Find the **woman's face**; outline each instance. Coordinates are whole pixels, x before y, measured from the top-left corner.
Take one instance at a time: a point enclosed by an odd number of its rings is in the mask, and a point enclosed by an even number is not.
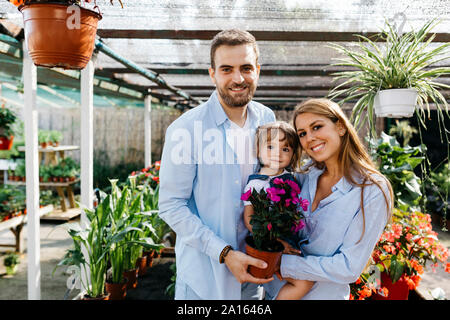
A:
[[[313,159],[318,162],[337,163],[341,144],[341,137],[345,134],[345,130],[338,120],[336,124],[326,117],[311,113],[304,113],[298,115],[295,120],[295,123],[302,148]]]

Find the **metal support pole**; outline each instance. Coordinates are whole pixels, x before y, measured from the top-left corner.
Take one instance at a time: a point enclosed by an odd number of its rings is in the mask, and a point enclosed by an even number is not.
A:
[[[25,41],[23,43],[24,106],[25,142],[26,178],[26,203],[28,219],[27,230],[28,276],[28,300],[40,300],[41,296],[41,277],[40,254],[40,227],[39,204],[39,179],[38,134],[38,114],[36,106],[37,80],[37,73],[36,68],[28,53]]]
[[[149,95],[145,97],[144,124],[145,122],[145,166],[146,168],[150,166],[152,162],[152,158],[151,154],[152,150],[152,146],[151,139],[152,141],[151,126],[151,101],[152,97]]]

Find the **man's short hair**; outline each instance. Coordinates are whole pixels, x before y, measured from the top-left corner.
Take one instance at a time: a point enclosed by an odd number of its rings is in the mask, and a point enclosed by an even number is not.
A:
[[[212,68],[215,69],[215,53],[218,47],[223,45],[234,46],[241,45],[245,44],[252,45],[255,53],[256,59],[256,64],[258,63],[259,51],[256,41],[255,37],[251,34],[249,32],[238,29],[227,29],[229,30],[224,30],[215,35],[216,36],[212,39],[210,55],[211,65]]]

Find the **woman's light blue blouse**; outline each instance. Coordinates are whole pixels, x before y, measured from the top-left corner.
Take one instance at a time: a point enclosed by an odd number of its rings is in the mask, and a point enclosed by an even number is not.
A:
[[[367,264],[369,258],[387,222],[388,213],[383,193],[377,185],[365,186],[363,197],[365,222],[364,223],[360,204],[361,200],[361,188],[351,184],[343,177],[337,184],[332,187],[332,193],[321,201],[315,211],[311,213],[311,204],[305,214],[306,227],[300,231],[300,238],[309,242],[300,244],[304,256],[288,255],[283,255],[281,262],[281,273],[283,277],[315,281],[314,286],[303,299],[308,300],[325,300],[348,299],[350,291],[349,284],[355,282]],[[297,177],[302,187],[301,197],[309,200],[312,205],[316,191],[318,179],[323,171],[314,167],[306,174],[298,174]],[[274,297],[283,283],[275,279],[266,288],[269,298]],[[383,177],[379,176],[376,180],[380,182],[387,199],[389,199],[388,187]]]

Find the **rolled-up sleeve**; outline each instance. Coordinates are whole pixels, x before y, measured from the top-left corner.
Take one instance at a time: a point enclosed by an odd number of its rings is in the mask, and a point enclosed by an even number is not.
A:
[[[342,284],[348,284],[356,281],[365,267],[375,246],[381,235],[387,222],[388,213],[383,193],[377,186],[374,185],[366,187],[364,193],[368,192],[368,196],[364,201],[364,207],[365,223],[363,221],[361,209],[355,214],[346,231],[342,243],[334,254],[330,256],[307,255],[306,257],[301,257],[293,255],[283,255],[281,265],[281,273],[283,277],[314,281],[327,281]],[[383,188],[387,198],[389,199],[389,194],[387,188]],[[364,224],[365,226],[364,235],[361,237]],[[328,235],[323,234],[324,238]]]
[[[182,152],[188,152],[188,155],[183,155],[185,161],[178,163],[180,154],[176,154],[182,141],[173,140],[172,134],[177,127],[172,125],[167,129],[161,161],[160,176],[159,205],[159,215],[173,230],[176,234],[178,239],[182,240],[185,244],[193,247],[208,255],[212,258],[218,261],[221,250],[228,244],[219,237],[209,228],[204,224],[197,214],[195,214],[190,206],[190,202],[196,177],[197,167],[195,160],[192,156],[189,147],[184,148]]]

